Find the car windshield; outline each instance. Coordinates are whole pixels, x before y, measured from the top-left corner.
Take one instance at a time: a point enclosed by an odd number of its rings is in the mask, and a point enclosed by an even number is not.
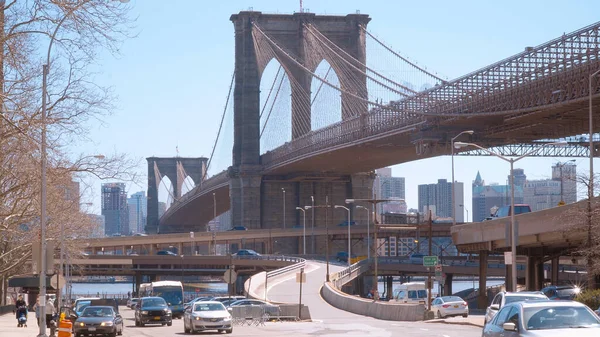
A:
[[[75,311],[80,312],[82,312],[84,309],[85,308],[91,304],[91,302],[90,300],[86,300],[84,301],[78,301],[76,306]]]
[[[539,295],[535,296],[531,295],[533,296],[506,296],[505,300],[505,304],[509,304],[510,303],[523,301],[534,300],[542,300],[547,298]]]
[[[574,306],[560,306],[558,307],[540,307],[524,308],[524,320],[527,330],[561,329],[568,328],[591,327],[596,328],[600,328],[600,319],[584,307]]]
[[[160,298],[153,298],[151,299],[147,299],[143,301],[142,306],[145,307],[165,307],[168,305],[167,304],[164,299]]]
[[[463,299],[457,296],[446,296],[442,297],[443,302],[463,302]]]
[[[217,311],[226,310],[222,303],[204,303],[200,302],[200,303],[195,304],[194,309],[195,312],[210,311]]]
[[[81,315],[81,317],[113,317],[115,312],[111,309],[113,308],[103,307],[95,307],[91,306],[84,309]]]

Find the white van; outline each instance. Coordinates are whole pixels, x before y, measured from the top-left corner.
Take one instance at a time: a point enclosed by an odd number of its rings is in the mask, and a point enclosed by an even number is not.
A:
[[[424,283],[418,282],[410,282],[399,285],[394,291],[393,296],[395,301],[403,303],[425,303],[427,300],[427,290]]]

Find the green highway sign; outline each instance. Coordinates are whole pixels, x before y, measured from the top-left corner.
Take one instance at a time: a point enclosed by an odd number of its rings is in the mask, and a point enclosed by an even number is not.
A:
[[[437,265],[438,263],[438,257],[436,256],[424,256],[423,259],[423,266],[428,267],[433,267]]]

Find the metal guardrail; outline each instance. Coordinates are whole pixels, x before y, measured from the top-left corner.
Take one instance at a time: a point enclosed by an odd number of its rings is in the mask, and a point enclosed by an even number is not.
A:
[[[330,275],[330,282],[333,283],[336,288],[339,289],[345,284],[349,282],[357,277],[363,273],[369,270],[373,259],[364,259],[338,272],[334,273]]]
[[[297,270],[306,266],[306,260],[302,258],[294,257],[288,257],[282,256],[281,257],[286,259],[281,261],[288,261],[295,262],[294,264],[268,272],[267,273],[267,280],[268,280],[273,277],[280,275],[289,273],[289,272]]]

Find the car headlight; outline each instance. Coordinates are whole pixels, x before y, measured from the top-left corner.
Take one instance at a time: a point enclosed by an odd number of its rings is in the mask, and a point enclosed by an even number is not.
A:
[[[104,326],[112,326],[113,324],[113,322],[111,321],[106,321],[108,322],[103,322],[99,325]]]
[[[231,316],[227,316],[229,317],[226,317],[222,320],[226,321],[230,321],[232,319]]]
[[[200,317],[195,317],[195,320],[202,320],[202,318]]]
[[[80,321],[79,326],[83,327],[84,325],[85,327],[85,323],[81,322]]]
[[[141,311],[141,314],[146,315],[148,314],[148,311]]]
[[[168,309],[166,309],[163,311],[167,314],[172,314],[172,311]]]

